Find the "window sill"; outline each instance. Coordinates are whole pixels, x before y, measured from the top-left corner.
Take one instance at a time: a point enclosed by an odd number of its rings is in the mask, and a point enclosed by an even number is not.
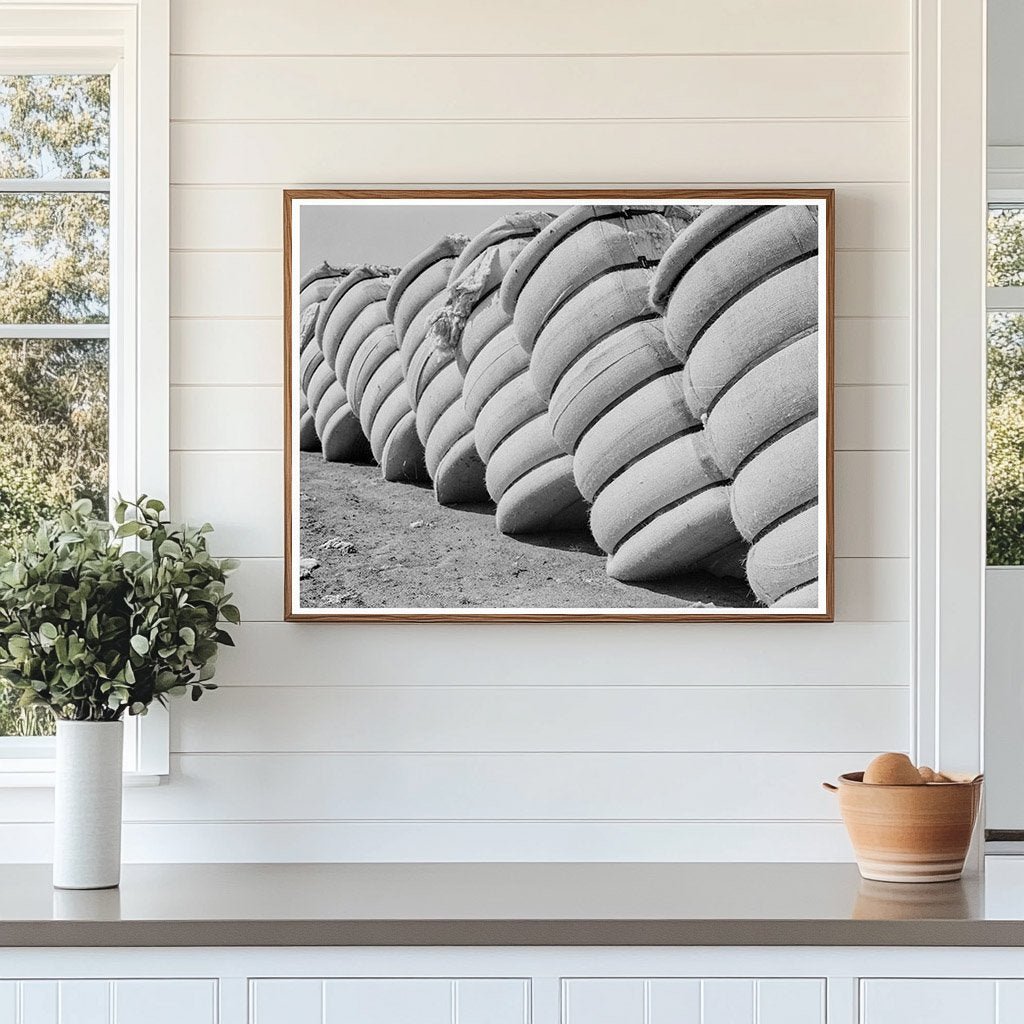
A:
[[[0,789],[13,788],[53,788],[55,783],[55,772],[52,762],[39,759],[26,760],[12,759],[0,761]],[[165,775],[138,772],[123,772],[123,786],[133,788],[161,785],[169,777]]]

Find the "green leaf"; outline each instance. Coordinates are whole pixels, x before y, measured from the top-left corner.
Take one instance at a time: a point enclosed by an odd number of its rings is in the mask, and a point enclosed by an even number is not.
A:
[[[134,651],[141,656],[148,655],[150,648],[150,643],[147,637],[140,634],[136,634],[131,637],[130,644]]]
[[[221,615],[229,622],[235,625],[239,625],[241,621],[239,609],[235,605],[227,604],[220,608]]]
[[[30,643],[27,637],[20,635],[14,635],[9,638],[7,645],[10,653],[16,657],[22,657],[28,654],[30,649]]]
[[[42,622],[39,628],[40,635],[51,642],[56,640],[59,634],[57,627],[51,622]]]
[[[162,542],[158,548],[158,552],[161,556],[179,559],[183,557],[183,552],[181,546],[175,541],[169,539]]]

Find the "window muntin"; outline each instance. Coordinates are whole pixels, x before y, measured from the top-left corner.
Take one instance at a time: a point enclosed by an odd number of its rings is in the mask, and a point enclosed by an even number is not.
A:
[[[109,416],[110,378],[110,77],[106,75],[30,75],[0,75],[0,342],[0,543],[7,542],[42,516],[79,496],[89,497],[102,515],[108,504],[110,469]],[[0,692],[0,736],[46,736],[53,732],[52,718],[19,709],[8,692]]]

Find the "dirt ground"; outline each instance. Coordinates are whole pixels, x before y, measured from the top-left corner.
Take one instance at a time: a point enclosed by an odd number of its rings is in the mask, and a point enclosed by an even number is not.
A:
[[[756,603],[744,583],[700,573],[644,584],[624,584],[605,575],[605,557],[587,532],[506,537],[496,530],[491,505],[438,506],[430,487],[383,481],[378,466],[326,463],[318,453],[302,453],[300,461],[300,556],[318,563],[299,584],[302,608],[536,608],[669,608],[707,606],[750,607]]]

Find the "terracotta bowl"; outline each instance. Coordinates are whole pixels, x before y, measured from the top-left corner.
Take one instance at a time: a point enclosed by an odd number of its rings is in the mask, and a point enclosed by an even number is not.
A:
[[[952,782],[912,786],[875,785],[863,783],[863,772],[840,775],[838,787],[825,783],[825,788],[838,794],[841,814],[852,843],[861,875],[867,879],[890,882],[924,883],[957,880],[961,875],[979,810],[982,785],[982,776],[963,776]]]

